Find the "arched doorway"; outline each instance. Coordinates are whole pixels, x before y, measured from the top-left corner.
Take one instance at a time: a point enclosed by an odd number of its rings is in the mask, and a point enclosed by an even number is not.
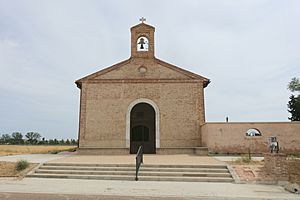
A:
[[[145,153],[152,154],[156,153],[156,149],[155,140],[156,142],[155,133],[155,111],[153,107],[149,104],[145,103],[137,103],[132,109],[130,113],[130,153],[137,153],[137,151],[140,145],[143,145],[143,152]]]

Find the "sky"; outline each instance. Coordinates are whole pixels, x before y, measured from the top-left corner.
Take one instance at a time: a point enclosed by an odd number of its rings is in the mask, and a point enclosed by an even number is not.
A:
[[[292,92],[287,90],[287,85],[292,77],[300,77],[300,1],[296,0],[187,0],[183,1],[171,0],[127,0],[93,0],[0,0],[0,134],[10,133],[18,131],[24,134],[31,131],[38,132],[45,138],[77,138],[79,115],[79,97],[80,91],[73,81],[130,57],[130,27],[139,23],[139,18],[145,17],[147,23],[155,27],[155,45],[156,57],[208,78],[212,81],[205,90],[206,121],[225,121],[226,116],[231,121],[288,121],[287,103]]]

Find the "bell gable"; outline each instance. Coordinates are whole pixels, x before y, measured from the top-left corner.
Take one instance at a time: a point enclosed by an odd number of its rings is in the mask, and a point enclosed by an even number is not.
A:
[[[146,20],[143,17],[142,23],[132,27],[130,30],[131,32],[131,54],[130,58],[126,60],[92,74],[85,77],[76,81],[77,85],[80,89],[83,82],[98,82],[103,81],[107,82],[112,81],[112,82],[133,81],[145,81],[149,82],[154,81],[178,81],[183,80],[188,81],[199,80],[203,82],[203,87],[206,87],[210,81],[206,78],[197,74],[188,71],[163,61],[159,59],[155,58],[154,52],[155,48],[154,41],[154,36],[155,28],[143,22]]]

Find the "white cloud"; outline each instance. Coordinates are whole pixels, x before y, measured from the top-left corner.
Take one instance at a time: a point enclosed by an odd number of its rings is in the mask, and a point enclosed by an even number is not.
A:
[[[44,1],[30,0],[22,1],[0,0],[0,111],[6,115],[0,115],[0,134],[20,130],[25,131],[37,130],[47,137],[76,137],[78,125],[79,92],[74,83],[76,79],[130,57],[130,27],[138,23],[138,19],[143,16],[147,18],[147,23],[156,27],[156,57],[208,77],[213,81],[206,89],[206,113],[208,121],[223,121],[227,115],[233,121],[278,121],[287,120],[288,114],[286,109],[289,93],[286,89],[287,82],[294,76],[300,76],[300,30],[299,26],[300,12],[300,1],[283,1],[264,0],[228,1],[211,0],[203,1],[151,1],[150,5],[148,1],[88,1],[54,0]]]

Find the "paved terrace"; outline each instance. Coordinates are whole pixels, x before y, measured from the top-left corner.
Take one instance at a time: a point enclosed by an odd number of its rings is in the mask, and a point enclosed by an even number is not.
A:
[[[177,182],[127,181],[88,180],[66,179],[53,179],[25,178],[22,180],[4,178],[0,178],[0,199],[25,199],[23,198],[39,199],[43,198],[45,199],[76,199],[87,198],[87,196],[76,196],[78,195],[99,195],[97,199],[171,199],[208,199],[212,200],[221,199],[229,199],[244,200],[261,199],[265,200],[270,199],[286,200],[291,199],[295,199],[300,200],[300,196],[286,191],[281,187],[276,185],[241,184],[227,183],[201,183]],[[109,156],[97,155],[93,156],[79,155],[20,155],[16,156],[6,156],[0,157],[0,160],[12,161],[16,161],[21,158],[26,159],[30,162],[44,162],[77,163],[113,163],[134,164],[135,160],[135,155],[125,155]],[[223,164],[222,160],[232,160],[239,157],[229,157],[225,159],[225,157],[205,157],[190,155],[145,155],[145,163],[150,164],[189,164],[193,165],[204,164]],[[90,199],[96,199],[94,196]],[[18,193],[20,198],[17,198]],[[76,195],[71,198],[71,195]]]
[[[150,200],[154,199],[183,200],[201,199],[212,200],[255,200],[268,200],[272,199],[281,200],[300,200],[300,195],[290,193],[286,191],[281,187],[276,185],[235,184],[231,183],[206,183],[170,182],[134,181],[118,181],[96,180],[59,179],[26,178],[20,181],[5,179],[0,179],[0,199],[21,199],[52,199],[104,199],[108,200],[113,199],[131,200],[140,199]],[[100,195],[102,196],[88,198],[85,196],[81,196],[76,198],[72,198],[65,194],[82,195]],[[13,198],[10,193],[20,193],[21,198]],[[32,198],[33,194],[39,195],[39,198]],[[56,196],[48,196],[45,194],[51,194]],[[30,193],[25,195],[21,193]]]
[[[96,163],[103,164],[107,163],[114,164],[135,164],[135,155],[79,155],[72,153],[63,153],[61,154],[26,154],[7,156],[0,156],[0,161],[16,162],[21,159],[24,159],[32,163],[56,162],[63,163]],[[241,157],[239,156],[200,156],[183,154],[181,155],[149,155],[145,154],[144,157],[144,163],[149,164],[189,164],[193,165],[206,164],[221,164],[225,161],[233,161]],[[252,157],[253,160],[262,160],[264,157]]]
[[[211,165],[209,164],[217,165],[221,165],[225,163],[216,159],[212,157],[206,156],[200,156],[183,154],[177,155],[147,155],[147,153],[144,157],[144,164],[157,164],[188,165]],[[135,164],[135,155],[72,155],[49,161],[56,163],[80,163],[101,164]]]

